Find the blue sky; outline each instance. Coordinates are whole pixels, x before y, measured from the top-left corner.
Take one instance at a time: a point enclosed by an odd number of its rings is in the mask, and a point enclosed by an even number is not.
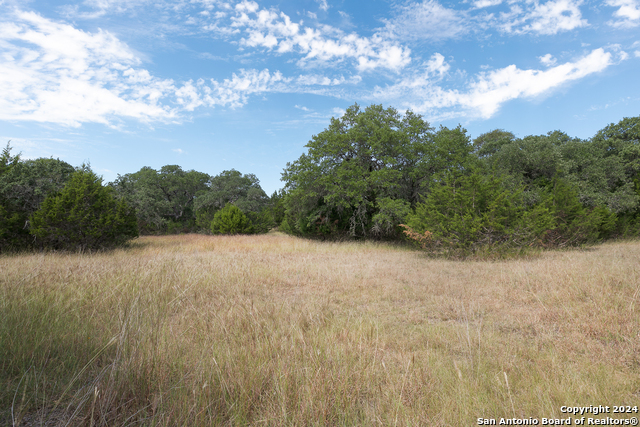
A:
[[[257,175],[268,194],[281,187],[280,174],[287,162],[296,160],[305,150],[304,145],[350,105],[381,104],[422,114],[434,126],[464,126],[472,138],[495,128],[510,130],[520,137],[559,129],[575,137],[587,138],[606,125],[640,113],[640,0],[537,0],[397,1],[276,0],[268,2],[220,0],[94,0],[74,1],[0,0],[0,143],[8,142],[26,158],[55,156],[76,166],[87,161],[107,182],[145,166],[156,168],[172,163],[214,175],[230,168]]]

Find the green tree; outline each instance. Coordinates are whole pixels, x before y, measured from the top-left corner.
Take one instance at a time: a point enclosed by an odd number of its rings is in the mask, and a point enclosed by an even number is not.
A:
[[[551,132],[547,135],[529,136],[519,139],[515,139],[508,143],[503,144],[495,153],[488,158],[488,166],[519,178],[519,185],[541,184],[548,183],[562,171],[562,155],[561,146],[566,140],[557,133]]]
[[[221,172],[218,176],[210,177],[207,183],[207,188],[198,192],[194,203],[194,207],[196,212],[196,224],[203,229],[208,229],[215,213],[221,209],[229,203],[234,204],[244,212],[253,216],[257,219],[261,211],[269,206],[270,201],[268,197],[261,187],[258,178],[253,174],[248,174],[244,175],[240,172],[233,169]]]
[[[193,220],[194,216],[193,205],[196,194],[200,191],[204,190],[209,179],[209,175],[201,172],[193,171],[183,171],[181,167],[177,165],[168,165],[162,167],[159,172],[156,185],[161,191],[168,203],[169,209],[168,215],[174,222],[185,222]]]
[[[14,156],[11,155],[11,151],[12,149],[10,145],[10,140],[5,147],[0,155],[0,176],[6,172],[12,167],[18,164],[20,160],[20,153]]]
[[[102,186],[102,180],[85,166],[75,172],[59,194],[48,196],[37,211],[31,217],[31,233],[41,247],[53,249],[72,250],[96,250],[115,247],[123,244],[129,240],[138,236],[138,232],[135,213],[124,201],[115,199],[113,189]]]
[[[636,179],[640,173],[640,116],[636,117],[626,118],[615,124],[612,123],[595,134],[591,141],[601,146],[608,156],[619,156],[623,161],[624,167],[629,181]]]
[[[497,153],[504,146],[513,143],[516,139],[515,135],[511,132],[500,129],[496,129],[482,134],[473,140],[473,149],[475,154],[480,158],[487,158]]]
[[[284,208],[283,199],[284,193],[281,191],[275,191],[268,200],[267,205],[258,212],[244,211],[247,216],[250,220],[253,226],[253,231],[256,233],[266,233],[275,228],[280,226],[284,218]]]
[[[118,177],[111,185],[116,191],[117,195],[135,208],[137,218],[140,229],[143,233],[153,233],[189,231],[195,228],[195,220],[194,203],[197,193],[206,189],[209,175],[192,170],[185,171],[178,165],[165,165],[158,171],[149,167],[144,167],[138,172]]]
[[[284,169],[286,219],[282,227],[296,233],[311,235],[344,234],[352,236],[394,236],[398,231],[397,226],[428,188],[433,175],[446,169],[460,169],[470,157],[471,146],[464,130],[442,128],[436,133],[420,116],[408,111],[402,117],[395,109],[374,105],[362,109],[356,104],[348,109],[340,119],[333,118],[328,128],[312,138],[306,146],[309,151]]]
[[[618,220],[616,234],[623,236],[640,236],[640,116],[625,118],[617,123],[609,125],[598,132],[591,140],[593,144],[599,148],[607,160],[621,165],[625,179],[618,182],[613,197],[614,203],[609,203],[617,212]],[[633,193],[636,202],[631,207],[629,201],[629,193]],[[628,206],[628,210],[615,209],[618,206]]]
[[[0,176],[0,193],[14,206],[29,215],[36,211],[47,196],[61,190],[75,171],[74,167],[62,160],[50,158],[41,158],[32,160],[28,160],[17,163]]]
[[[566,179],[577,189],[580,202],[586,207],[604,206],[608,209],[618,214],[635,210],[638,205],[639,199],[638,195],[635,191],[634,184],[626,174],[624,160],[619,156],[610,154],[604,145],[593,140],[585,141],[574,140],[562,146],[562,161]]]
[[[544,190],[539,203],[527,207],[522,198],[522,188],[515,192],[505,186],[504,177],[495,177],[477,170],[467,174],[448,173],[432,190],[423,203],[418,204],[414,212],[408,216],[405,234],[432,252],[456,256],[465,256],[480,251],[487,253],[531,246],[564,247],[596,242],[610,235],[615,225],[616,215],[603,206],[587,208],[581,204],[575,187],[565,180],[554,178]]]
[[[521,200],[521,191],[514,192],[506,188],[501,178],[485,174],[478,168],[468,173],[452,172],[446,173],[421,204],[417,205],[414,212],[408,216],[406,235],[410,237],[419,235],[424,237],[427,231],[428,239],[418,239],[423,246],[436,253],[443,252],[450,255],[466,255],[488,247],[518,246],[524,244],[528,237],[528,233],[524,231],[521,216],[523,210]]]
[[[8,248],[20,246],[20,242],[24,239],[20,239],[20,233],[23,227],[21,227],[22,219],[19,213],[12,209],[4,192],[0,191],[0,252]],[[0,156],[0,180],[3,180],[4,175],[20,162],[20,154],[12,156],[10,143],[9,141]],[[16,239],[16,234],[19,237]]]
[[[249,234],[253,232],[253,227],[251,222],[243,212],[236,206],[230,203],[229,203],[215,214],[211,224],[211,232],[214,234]]]
[[[536,238],[538,244],[547,247],[558,247],[573,246],[588,243],[594,243],[605,238],[614,230],[617,216],[604,206],[597,206],[592,208],[586,207],[580,202],[577,188],[565,180],[555,178],[545,190],[542,201],[527,212],[523,217],[524,223],[529,225],[531,232]]]
[[[513,187],[525,186],[524,196],[530,206],[540,202],[545,189],[556,178],[568,181],[576,188],[581,203],[587,207],[605,206],[610,210],[618,214],[636,209],[640,200],[635,190],[634,178],[637,170],[634,164],[640,157],[634,155],[634,151],[639,147],[637,135],[633,119],[625,119],[617,125],[611,125],[601,131],[591,140],[583,140],[572,138],[560,131],[550,132],[546,135],[530,136],[520,139],[513,138],[512,134],[501,131],[495,131],[482,135],[475,141],[477,154],[489,169],[495,169],[510,177]]]
[[[3,172],[0,176],[0,218],[0,251],[10,248],[21,249],[29,247],[33,240],[29,232],[29,217],[40,207],[46,196],[60,191],[75,171],[71,165],[58,159],[52,159],[42,158],[33,160],[19,161],[18,156],[13,157],[9,155],[9,146],[0,158],[0,163],[5,165]]]

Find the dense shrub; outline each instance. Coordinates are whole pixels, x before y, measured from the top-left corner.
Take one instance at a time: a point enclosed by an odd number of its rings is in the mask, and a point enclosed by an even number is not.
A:
[[[479,251],[486,254],[528,247],[564,247],[596,242],[609,236],[615,229],[616,215],[603,206],[588,209],[580,203],[576,189],[565,180],[555,179],[543,190],[541,202],[529,207],[524,204],[521,192],[506,189],[502,178],[497,178],[477,171],[468,175],[449,173],[433,189],[423,203],[418,204],[414,212],[408,218],[404,233],[411,240],[433,253],[460,256],[470,255]]]
[[[0,218],[0,250],[12,249],[17,250],[26,249],[32,245],[33,239],[29,231],[29,217],[39,208],[46,197],[61,190],[74,172],[75,168],[69,164],[58,159],[48,158],[41,158],[23,161],[14,161],[0,173],[0,203],[4,211]],[[8,152],[9,147],[4,150]]]
[[[96,250],[118,246],[138,236],[138,231],[135,213],[124,201],[117,201],[111,188],[102,186],[102,179],[86,168],[75,172],[60,193],[47,197],[39,208],[31,217],[31,234],[35,236],[37,244],[44,248],[71,250]]]
[[[253,232],[253,227],[251,222],[249,219],[239,208],[234,205],[229,203],[215,214],[211,226],[211,232],[214,234],[248,234]]]
[[[529,236],[522,223],[520,193],[510,191],[505,189],[500,178],[484,175],[477,171],[468,175],[453,172],[445,175],[438,185],[433,186],[432,190],[423,203],[419,203],[413,213],[408,216],[405,234],[411,239],[419,242],[423,248],[436,252],[463,254],[474,252],[480,247],[490,246],[521,245]]]
[[[601,205],[590,209],[581,204],[577,189],[564,180],[555,178],[545,190],[542,202],[531,209],[523,216],[523,220],[528,224],[532,234],[538,239],[537,243],[546,247],[558,247],[573,246],[588,243],[594,243],[609,236],[614,231],[616,223],[616,215],[606,207]]]

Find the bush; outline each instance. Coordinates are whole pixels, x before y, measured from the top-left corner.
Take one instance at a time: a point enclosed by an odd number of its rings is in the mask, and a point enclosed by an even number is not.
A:
[[[493,246],[498,247],[522,244],[521,215],[522,209],[519,202],[519,193],[506,190],[503,185],[501,179],[475,172],[469,175],[462,175],[455,173],[447,173],[439,184],[434,186],[425,201],[417,205],[415,212],[408,215],[408,226],[405,226],[405,235],[416,241],[424,248],[429,250],[458,256],[476,252],[481,247]]]
[[[31,234],[35,236],[37,244],[44,248],[68,250],[96,250],[120,246],[129,240],[138,236],[138,231],[135,213],[124,201],[116,201],[112,188],[102,186],[102,179],[86,168],[75,172],[60,193],[46,197],[40,208],[31,217]]]
[[[20,212],[12,211],[10,206],[5,207],[4,204],[9,205],[0,198],[0,252],[5,252],[11,250],[18,250],[26,248],[31,239],[28,230],[25,226],[26,220],[25,216]]]
[[[0,215],[0,251],[27,249],[32,246],[33,238],[29,231],[29,219],[40,207],[46,196],[59,193],[75,171],[74,167],[67,163],[58,159],[39,158],[34,160],[19,161],[11,162],[10,167],[5,167],[4,172],[0,176],[0,204],[4,209],[4,214]],[[0,160],[0,166],[4,163]]]
[[[404,232],[407,237],[432,253],[458,257],[474,254],[482,254],[491,256],[529,247],[564,247],[598,242],[612,234],[616,225],[616,215],[603,206],[587,209],[580,203],[576,189],[566,181],[555,178],[543,190],[542,201],[526,209],[521,197],[521,190],[513,192],[506,190],[502,179],[475,172],[468,175],[449,173],[432,190],[424,202],[417,205],[414,213],[410,214]]]
[[[249,219],[239,208],[232,204],[228,203],[227,205],[216,213],[211,224],[211,230],[213,234],[249,234],[253,232],[253,227]]]
[[[583,206],[580,202],[578,193],[575,187],[561,179],[555,178],[545,190],[541,203],[535,206],[526,213],[523,218],[525,223],[529,225],[531,232],[538,240],[538,244],[547,247],[565,247],[597,242],[609,236],[615,229],[617,216],[604,206],[597,206],[590,209]]]

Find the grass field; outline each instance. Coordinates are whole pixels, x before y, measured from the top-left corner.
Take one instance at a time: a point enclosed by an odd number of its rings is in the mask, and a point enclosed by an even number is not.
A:
[[[195,236],[141,237],[129,248],[101,254],[32,254],[0,256],[0,425],[174,426],[203,425],[310,425],[458,426],[477,425],[477,418],[568,418],[561,406],[640,405],[640,242],[610,243],[584,250],[543,253],[535,258],[495,262],[433,260],[406,248],[374,243],[323,243],[276,234],[257,236]],[[622,419],[639,414],[602,414]]]

